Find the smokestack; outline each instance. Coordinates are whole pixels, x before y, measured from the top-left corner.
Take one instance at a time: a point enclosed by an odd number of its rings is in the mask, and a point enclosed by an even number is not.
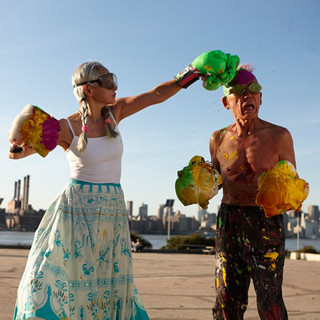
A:
[[[28,206],[29,190],[29,183],[30,177],[28,174],[25,178],[24,176],[24,189],[23,204],[23,208],[24,210],[28,210]]]
[[[21,210],[24,210],[25,197],[26,197],[25,193],[26,189],[25,191],[26,179],[26,177],[24,177],[23,180],[22,196],[21,203]]]
[[[16,200],[17,194],[17,182],[15,182],[14,185],[14,195],[13,199]]]
[[[17,201],[20,201],[20,194],[21,184],[21,180],[19,179],[17,183]]]

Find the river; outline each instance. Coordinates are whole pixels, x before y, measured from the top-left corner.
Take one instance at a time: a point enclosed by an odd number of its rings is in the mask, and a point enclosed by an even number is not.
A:
[[[33,240],[34,234],[33,232],[6,231],[0,231],[0,245],[11,245],[9,246],[20,245],[26,246],[31,245]],[[149,241],[152,245],[153,249],[159,249],[166,244],[167,236],[165,235],[143,234],[142,237]],[[320,238],[316,239],[299,239],[299,249],[307,245],[312,245],[316,250],[320,252]],[[298,243],[297,239],[293,239],[289,238],[291,239],[286,239],[286,249],[290,251],[295,251],[298,247]]]
[[[166,245],[167,237],[166,235],[142,235],[142,237],[149,241],[152,245],[154,249],[158,249],[165,245]],[[316,239],[299,239],[299,248],[301,248],[308,245],[312,245],[316,250],[320,252],[320,238]],[[290,238],[286,239],[286,249],[290,251],[294,251],[297,250],[298,244],[298,243],[297,239]]]

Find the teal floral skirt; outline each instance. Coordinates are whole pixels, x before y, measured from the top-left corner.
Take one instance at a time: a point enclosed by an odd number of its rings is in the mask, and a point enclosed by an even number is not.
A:
[[[126,209],[122,190],[120,184],[96,184],[79,181],[72,179],[48,209],[43,218],[35,235],[26,266],[18,291],[14,319],[79,320],[142,320],[149,319],[133,281],[133,275],[130,234]]]

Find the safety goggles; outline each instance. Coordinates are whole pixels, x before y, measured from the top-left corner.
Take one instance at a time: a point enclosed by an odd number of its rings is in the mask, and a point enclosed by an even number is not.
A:
[[[87,81],[79,83],[80,84],[75,84],[74,87],[80,86],[86,84],[90,84],[96,82],[102,87],[108,89],[117,89],[118,87],[118,83],[116,75],[112,73],[105,73],[100,75],[99,75],[97,79]]]
[[[238,84],[229,87],[225,89],[227,89],[227,93],[229,94],[233,93],[237,95],[241,95],[245,93],[246,90],[254,94],[256,94],[260,92],[262,88],[260,84],[256,82],[252,82],[252,83],[247,86],[246,86],[242,84]]]

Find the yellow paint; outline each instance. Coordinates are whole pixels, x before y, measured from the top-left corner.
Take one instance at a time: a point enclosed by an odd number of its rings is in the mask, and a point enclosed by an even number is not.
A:
[[[218,289],[219,285],[219,280],[217,276],[216,281],[216,286]]]
[[[236,137],[232,136],[231,135],[230,140],[232,140]]]
[[[103,239],[107,238],[106,237],[106,230],[104,230],[103,233]]]
[[[207,71],[211,71],[214,69],[209,65],[205,65],[204,67]]]
[[[224,285],[227,286],[226,279],[226,271],[224,267],[223,269],[222,272],[223,270],[223,275]]]
[[[267,258],[268,258],[272,260],[276,260],[279,255],[279,253],[275,252],[269,252],[271,253],[267,253],[263,256]]]
[[[234,157],[237,157],[237,150],[236,150],[230,155],[229,156],[230,159]]]
[[[227,260],[226,259],[222,254],[221,252],[221,257],[222,261],[226,262]]]
[[[277,264],[273,263],[270,265],[270,269],[274,271],[276,269],[276,265]]]
[[[269,240],[270,240],[270,238],[266,236],[263,236],[264,239]]]
[[[229,158],[230,159],[234,157],[236,157],[237,160],[238,156],[237,153],[239,153],[235,150],[236,151],[233,151],[229,156],[228,153],[226,153],[223,155],[225,159]]]

